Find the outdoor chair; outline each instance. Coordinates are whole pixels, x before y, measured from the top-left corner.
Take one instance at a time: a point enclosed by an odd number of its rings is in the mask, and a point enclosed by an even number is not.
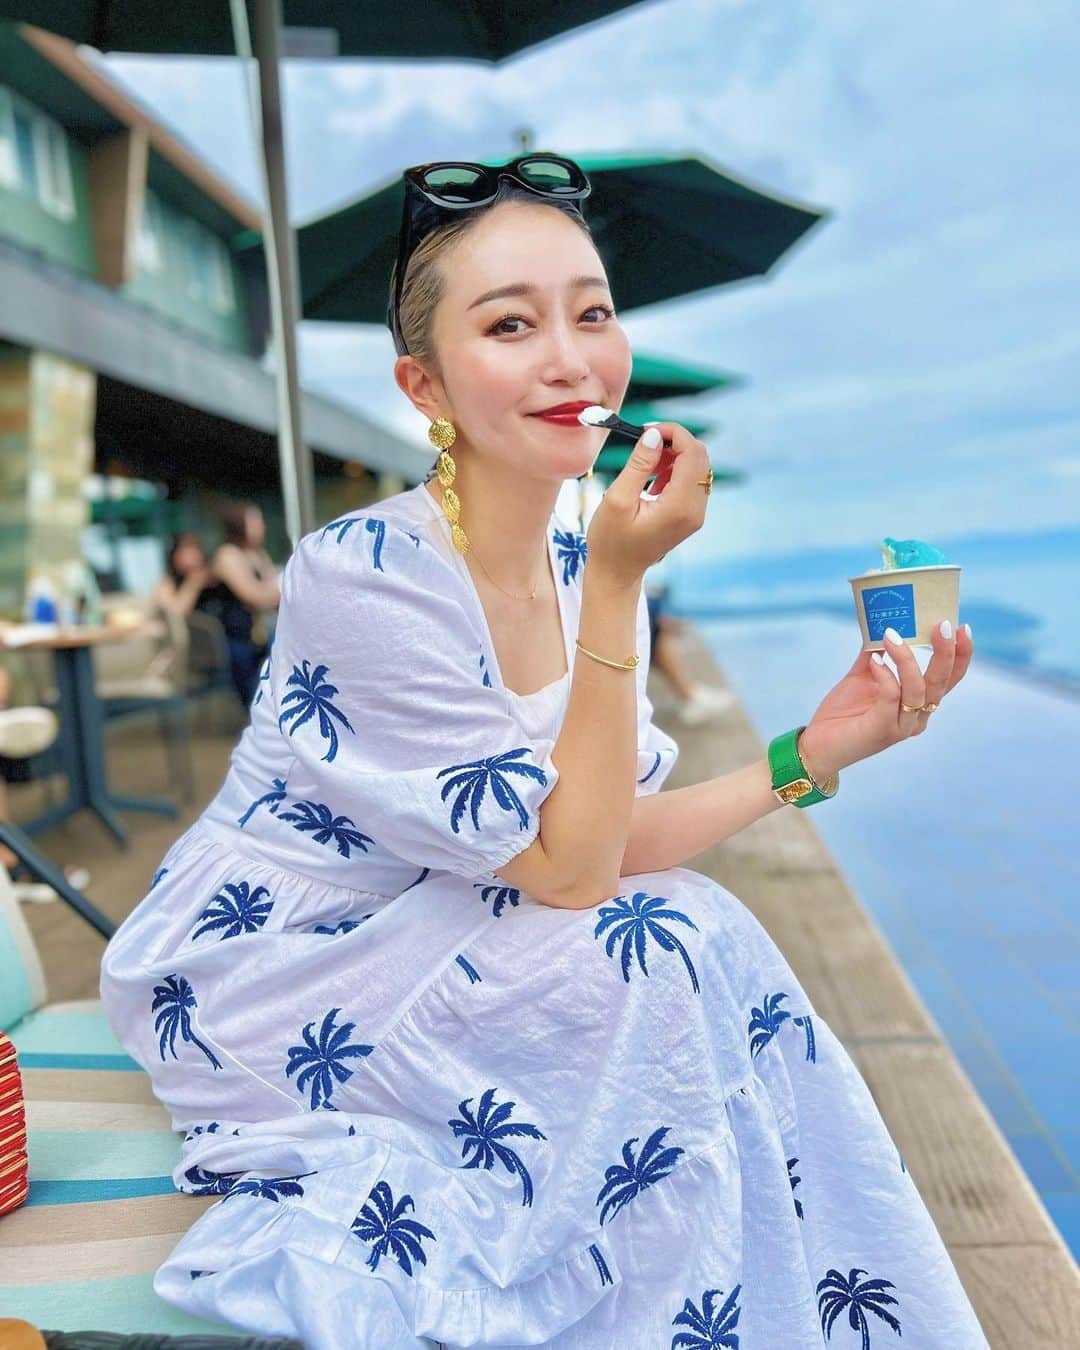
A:
[[[103,644],[94,648],[95,687],[106,723],[148,712],[156,712],[183,801],[192,801],[194,786],[188,714],[188,634],[186,624],[176,616],[157,613],[141,598],[120,593],[101,597],[104,617],[119,609],[138,609],[147,619],[156,618],[164,625],[163,636],[133,636],[121,642]]]
[[[189,700],[209,703],[207,730],[216,730],[217,726],[213,719],[212,706],[224,694],[229,705],[237,699],[230,672],[231,667],[227,637],[223,625],[216,617],[195,609],[186,619],[189,644],[188,653],[189,684],[188,689]]]
[[[77,1331],[139,1334],[139,1350],[190,1345],[257,1346],[262,1350],[301,1350],[295,1341],[236,1339],[237,1333],[180,1312],[158,1298],[152,1288],[152,1275],[191,1224],[217,1197],[196,1197],[177,1192],[170,1177],[180,1158],[180,1140],[151,1091],[150,1080],[115,1039],[98,1000],[48,1003],[42,965],[5,873],[0,868],[0,1027],[14,1044],[25,1093],[30,1186],[26,1202],[0,1219],[0,1307],[3,1316],[48,1329],[46,1345],[58,1347],[124,1346],[126,1340],[75,1336]]]

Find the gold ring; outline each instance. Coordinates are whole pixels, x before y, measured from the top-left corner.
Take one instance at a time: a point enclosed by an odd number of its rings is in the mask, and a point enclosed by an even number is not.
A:
[[[940,704],[937,703],[930,703],[926,704],[923,710],[929,713],[936,711]]]
[[[922,710],[926,710],[926,705],[908,705],[902,702],[901,705],[902,709],[908,713]]]
[[[714,473],[711,467],[705,480],[698,480],[698,485],[704,486],[706,491],[706,495],[710,495],[714,479]]]

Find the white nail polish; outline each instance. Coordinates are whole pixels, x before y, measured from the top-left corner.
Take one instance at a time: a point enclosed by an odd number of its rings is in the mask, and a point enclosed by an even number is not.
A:
[[[884,665],[884,657],[882,653],[878,652],[873,652],[871,658],[877,665]]]
[[[966,623],[963,626],[963,627],[969,639],[972,637],[972,632],[970,624]]]
[[[895,644],[902,644],[902,639],[898,632],[893,627],[887,627],[884,633],[884,637]]]
[[[946,619],[940,623],[940,631],[942,638],[947,640],[952,638],[953,632],[952,626],[950,621]]]
[[[641,444],[649,449],[655,449],[662,443],[662,434],[657,427],[651,425],[644,433],[641,438]]]

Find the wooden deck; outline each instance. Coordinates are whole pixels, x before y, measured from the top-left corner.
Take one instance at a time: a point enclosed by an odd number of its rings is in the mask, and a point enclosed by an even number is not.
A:
[[[893,956],[884,938],[842,878],[813,825],[813,813],[785,808],[686,864],[720,881],[751,909],[783,951],[819,1012],[846,1046],[866,1080],[907,1166],[940,1230],[994,1350],[1060,1350],[1080,1344],[1080,1271],[1003,1137]],[[220,786],[239,726],[218,733],[198,732],[193,740],[197,801],[176,820],[127,814],[133,843],[121,852],[93,819],[82,817],[40,839],[53,858],[84,863],[93,872],[88,894],[101,909],[119,921],[144,894],[160,857]],[[670,718],[670,697],[662,680],[652,675],[650,686],[659,721],[679,739],[682,754],[668,786],[678,786],[723,774],[764,755],[765,749],[739,706],[719,721],[689,733]],[[95,997],[101,940],[61,904],[27,906],[27,917],[41,950],[52,999]],[[156,793],[170,790],[166,752],[153,725],[132,725],[109,732],[109,780],[117,790]],[[696,676],[722,683],[722,677],[701,641],[694,641],[689,655]],[[40,807],[40,789],[30,786],[12,791],[16,816],[28,817]]]

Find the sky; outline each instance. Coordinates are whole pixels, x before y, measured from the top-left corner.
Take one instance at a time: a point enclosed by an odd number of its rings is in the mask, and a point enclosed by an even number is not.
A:
[[[670,405],[672,415],[714,420],[706,437],[715,461],[747,470],[747,486],[714,494],[710,526],[689,550],[732,558],[867,541],[872,566],[880,536],[940,539],[968,532],[1031,532],[1080,522],[1080,171],[1075,143],[1080,117],[1080,14],[1072,0],[913,0],[904,6],[860,5],[844,0],[650,0],[502,65],[417,61],[288,62],[285,77],[287,163],[293,218],[300,223],[397,177],[406,165],[433,159],[513,156],[518,128],[530,128],[535,145],[573,156],[591,151],[697,151],[740,178],[831,213],[768,276],[619,316],[635,348],[743,372],[750,383],[732,393]],[[248,196],[259,197],[260,184],[239,62],[110,56],[107,68]],[[303,324],[301,330],[302,379],[425,445],[426,424],[392,382],[393,347],[385,328]]]

